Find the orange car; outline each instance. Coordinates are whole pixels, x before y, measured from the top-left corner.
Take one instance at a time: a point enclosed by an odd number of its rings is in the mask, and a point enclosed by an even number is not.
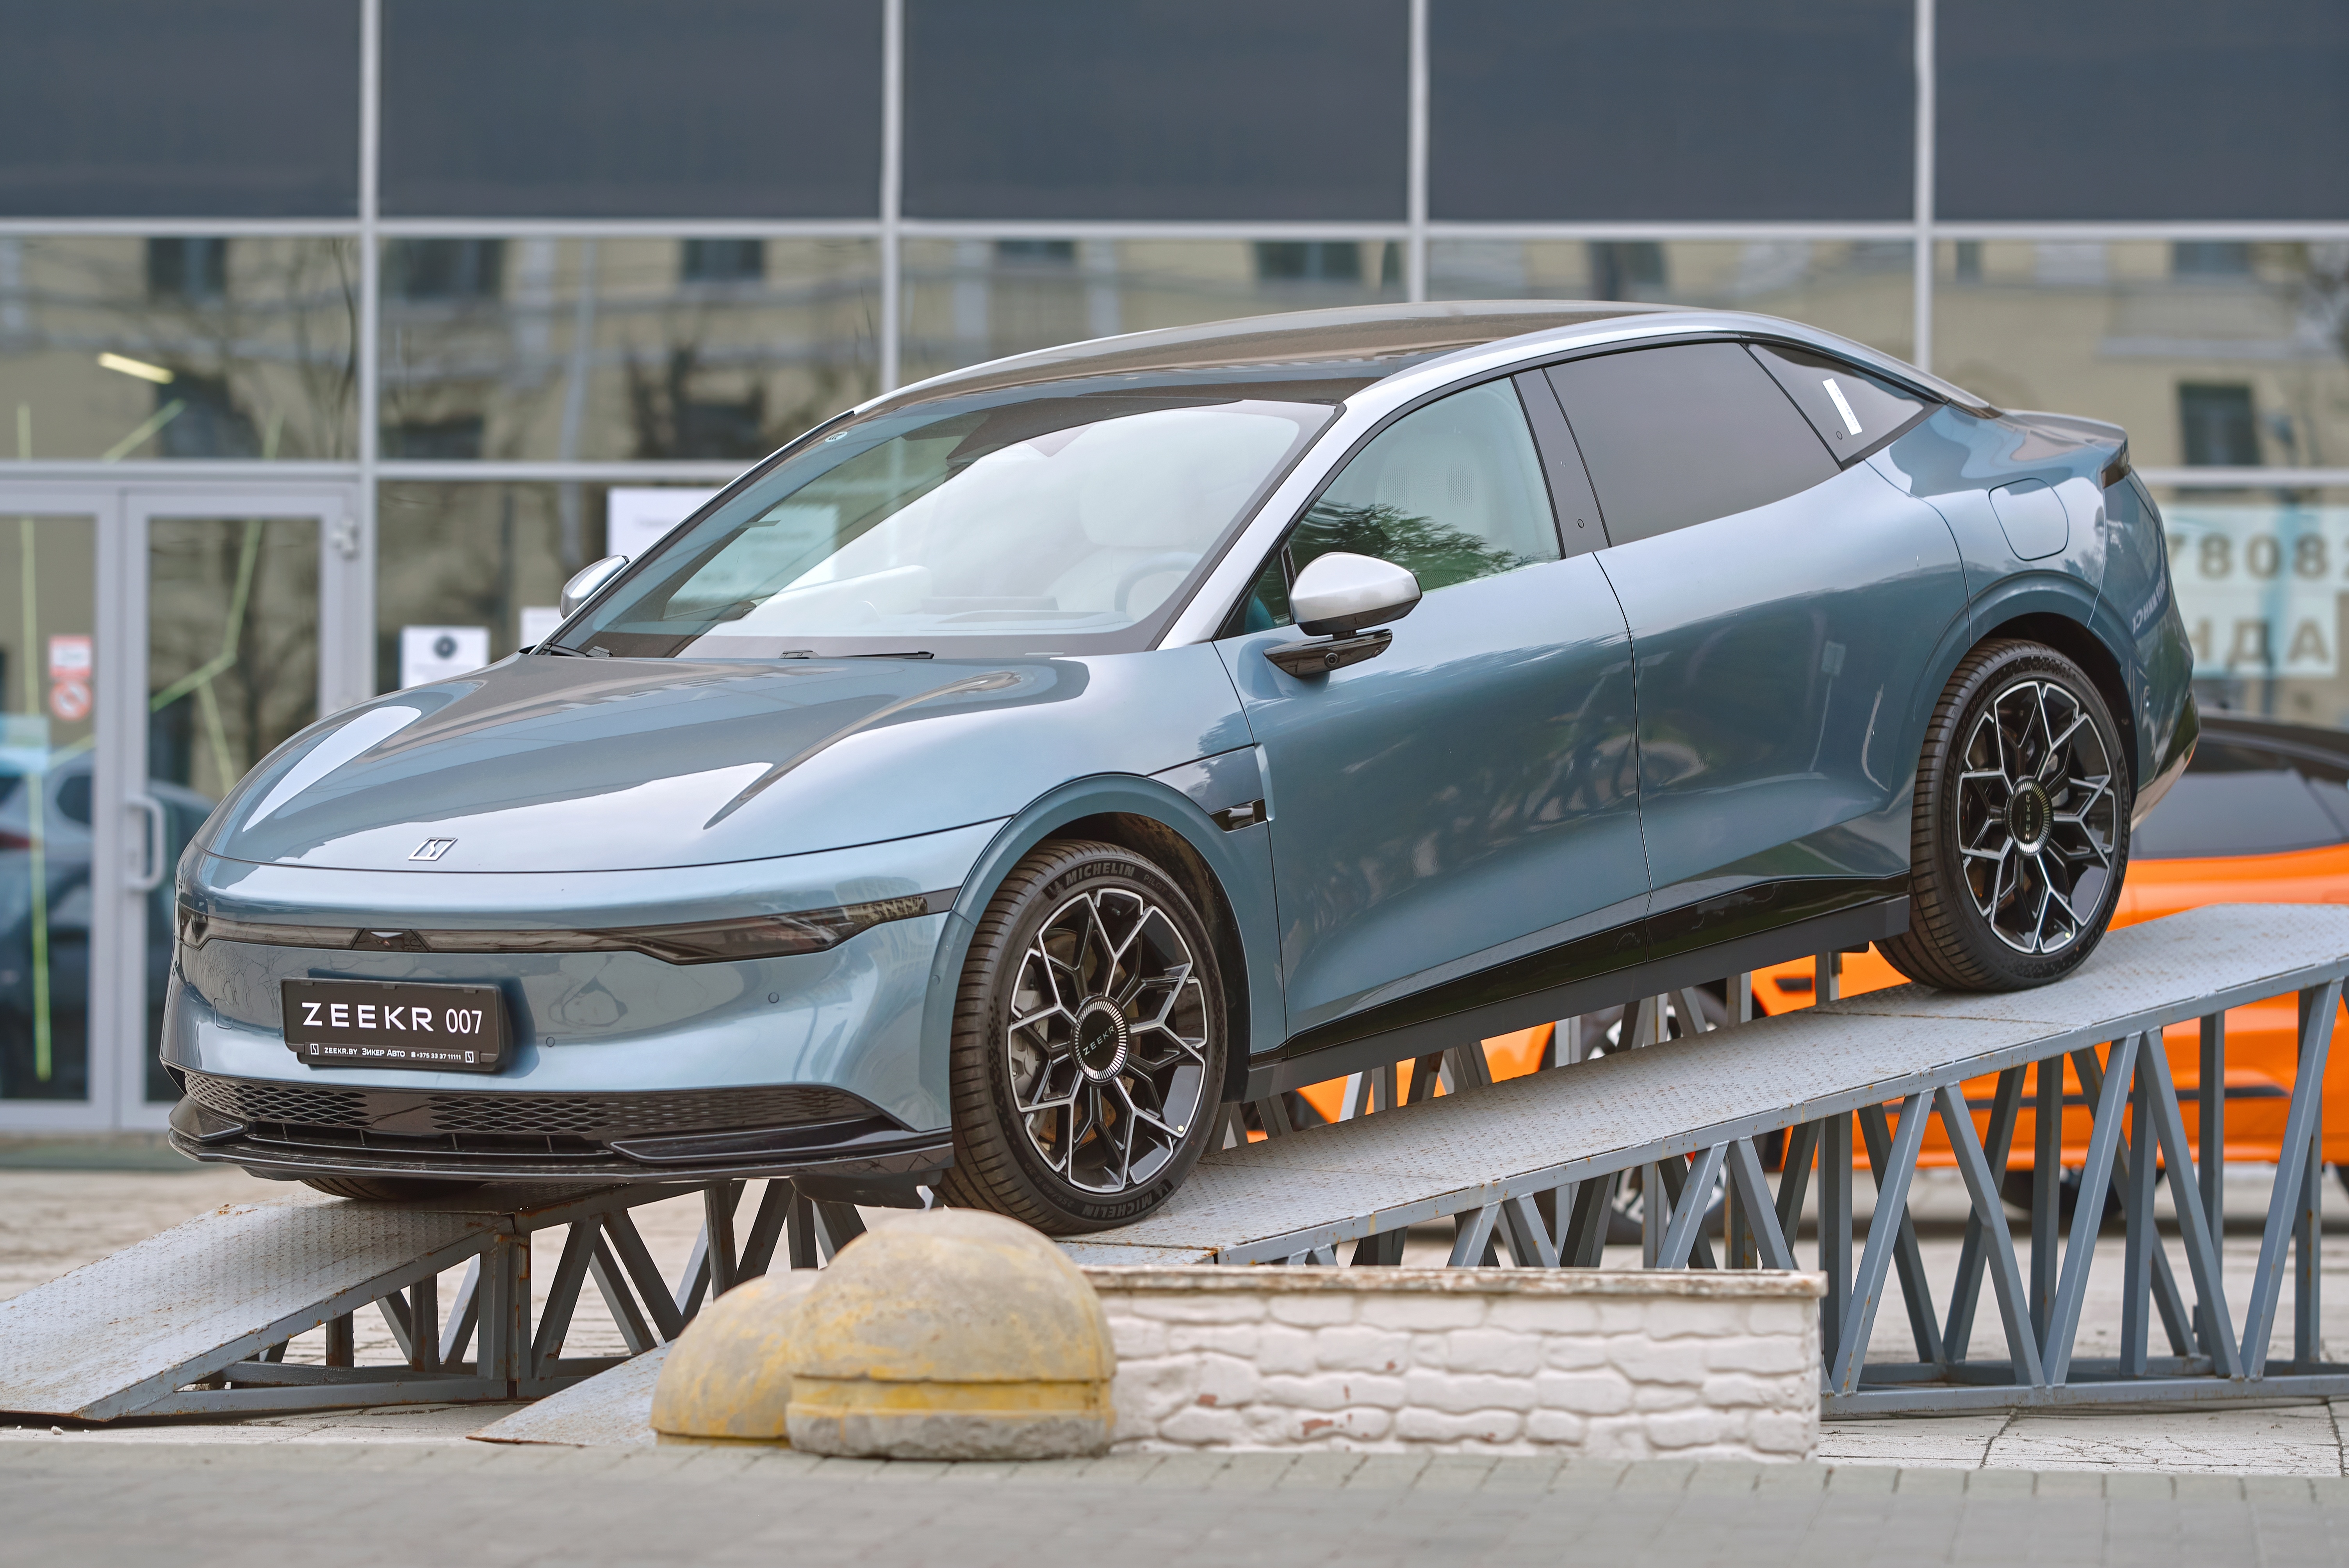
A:
[[[2114,924],[2118,926],[2219,903],[2349,903],[2349,734],[2222,713],[2204,714],[2201,738],[2188,772],[2134,835],[2129,866]],[[2227,1021],[2226,1159],[2272,1164],[2278,1158],[2298,1052],[2296,1002],[2289,995],[2230,1011]],[[1756,1014],[1775,1014],[1813,1004],[1815,964],[1806,959],[1756,972],[1753,977]],[[2199,1041],[2192,1023],[2168,1030],[2165,1043],[2190,1136],[2199,1137]],[[2324,1158],[2349,1176],[2349,1054],[2342,1054],[2326,1087]],[[1484,1042],[1494,1078],[1538,1069],[1553,1033],[1546,1026]],[[1904,983],[1905,978],[1872,948],[1839,957],[1838,991],[1847,996]],[[2076,1075],[2065,1066],[2064,1151],[2066,1164],[2083,1163],[2092,1119]],[[2033,1120],[2028,1080],[2008,1163],[2011,1171],[2027,1171],[2032,1164]],[[1301,1091],[1313,1110],[1332,1120],[1342,1110],[1344,1079]],[[1986,1129],[1996,1078],[1985,1076],[1965,1086],[1979,1128]],[[1937,1121],[1928,1127],[1920,1163],[1948,1166],[1954,1160]]]

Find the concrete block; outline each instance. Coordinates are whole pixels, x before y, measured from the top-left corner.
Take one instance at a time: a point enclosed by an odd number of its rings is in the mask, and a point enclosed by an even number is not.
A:
[[[1268,1304],[1265,1296],[1244,1292],[1199,1292],[1135,1293],[1125,1299],[1134,1315],[1172,1324],[1236,1324],[1262,1322],[1268,1315]],[[1115,1301],[1114,1293],[1104,1299]]]
[[[1536,1406],[1535,1387],[1530,1378],[1459,1373],[1431,1369],[1415,1369],[1403,1377],[1407,1407],[1421,1407],[1454,1415],[1486,1409],[1528,1410]]]
[[[1746,1441],[1758,1453],[1800,1458],[1807,1457],[1816,1447],[1819,1431],[1816,1408],[1806,1414],[1791,1411],[1758,1411],[1748,1414],[1744,1421]]]
[[[1610,1363],[1636,1383],[1671,1383],[1700,1387],[1709,1371],[1706,1344],[1697,1341],[1656,1342],[1640,1337],[1610,1338],[1608,1347]]]
[[[1170,1352],[1183,1354],[1224,1354],[1252,1359],[1257,1356],[1259,1337],[1264,1329],[1257,1324],[1170,1324],[1165,1326],[1166,1344]]]
[[[1543,1405],[1527,1413],[1525,1419],[1524,1436],[1534,1443],[1566,1447],[1578,1447],[1586,1441],[1589,1426],[1588,1417],[1577,1411]]]
[[[1276,1294],[1270,1297],[1270,1315],[1274,1322],[1314,1328],[1354,1322],[1361,1299],[1353,1293],[1338,1290]]]
[[[1523,1429],[1523,1418],[1517,1411],[1502,1409],[1454,1413],[1412,1406],[1395,1414],[1393,1436],[1407,1442],[1456,1444],[1478,1443],[1499,1444],[1516,1441]]]
[[[1702,1402],[1715,1408],[1792,1408],[1806,1403],[1807,1392],[1796,1377],[1764,1378],[1740,1374],[1717,1374],[1705,1378],[1699,1390]]]
[[[1820,1362],[1814,1340],[1810,1345],[1795,1336],[1746,1336],[1707,1342],[1702,1350],[1703,1365],[1712,1371],[1755,1374],[1761,1376],[1816,1376]]]
[[[1358,1308],[1357,1321],[1378,1328],[1444,1331],[1477,1326],[1484,1318],[1485,1304],[1480,1297],[1460,1294],[1395,1294],[1367,1295]]]
[[[1610,1368],[1574,1373],[1549,1371],[1537,1374],[1533,1380],[1536,1406],[1541,1409],[1573,1412],[1582,1416],[1615,1415],[1630,1410],[1634,1390],[1630,1381]]]
[[[1325,1368],[1398,1374],[1410,1363],[1410,1336],[1361,1324],[1348,1324],[1321,1329],[1314,1336],[1314,1349],[1317,1364]]]
[[[1723,1413],[1700,1407],[1680,1410],[1654,1413],[1645,1422],[1648,1439],[1661,1449],[1671,1450],[1719,1442],[1732,1431],[1730,1420]]]
[[[1489,1326],[1460,1330],[1447,1336],[1448,1366],[1455,1371],[1524,1377],[1537,1371],[1543,1362],[1542,1342],[1533,1334],[1503,1330]]]
[[[1547,1367],[1562,1370],[1580,1370],[1609,1366],[1606,1340],[1595,1336],[1578,1334],[1549,1338],[1544,1344],[1544,1361]]]
[[[1309,1373],[1319,1367],[1317,1334],[1313,1329],[1274,1323],[1257,1327],[1255,1364],[1258,1371],[1267,1375]]]

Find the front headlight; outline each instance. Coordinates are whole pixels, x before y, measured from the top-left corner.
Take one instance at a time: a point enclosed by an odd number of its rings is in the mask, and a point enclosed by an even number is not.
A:
[[[947,911],[959,890],[943,891],[805,911],[651,926],[577,930],[503,931],[357,928],[249,922],[208,915],[181,904],[178,911],[179,939],[183,949],[200,948],[211,941],[356,951],[458,954],[532,954],[633,951],[679,965],[802,954],[823,951],[878,924]]]

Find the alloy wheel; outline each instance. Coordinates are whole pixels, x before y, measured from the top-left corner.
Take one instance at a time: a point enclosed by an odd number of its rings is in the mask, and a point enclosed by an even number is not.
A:
[[[1036,1154],[1063,1181],[1090,1192],[1112,1193],[1147,1183],[1173,1159],[1206,1103],[1207,1016],[1205,990],[1190,947],[1169,913],[1135,891],[1112,887],[1071,897],[1045,920],[1023,953],[1005,1043],[1019,1122]]]
[[[2114,874],[2119,808],[2108,745],[2083,703],[2059,682],[2025,678],[2004,688],[1981,713],[1966,740],[1957,795],[1958,841],[1974,907],[2002,944],[2023,954],[2053,955],[2074,944],[2096,917]]]

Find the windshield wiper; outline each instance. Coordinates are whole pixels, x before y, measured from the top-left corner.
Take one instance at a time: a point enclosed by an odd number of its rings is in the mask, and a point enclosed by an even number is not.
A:
[[[551,642],[543,642],[533,646],[530,651],[534,655],[555,656],[585,657],[591,656],[583,651]]]
[[[933,652],[926,650],[914,650],[856,654],[839,655],[820,655],[811,649],[784,650],[770,656],[777,659],[807,660],[822,657],[837,658],[888,658],[929,660],[936,657]]]

